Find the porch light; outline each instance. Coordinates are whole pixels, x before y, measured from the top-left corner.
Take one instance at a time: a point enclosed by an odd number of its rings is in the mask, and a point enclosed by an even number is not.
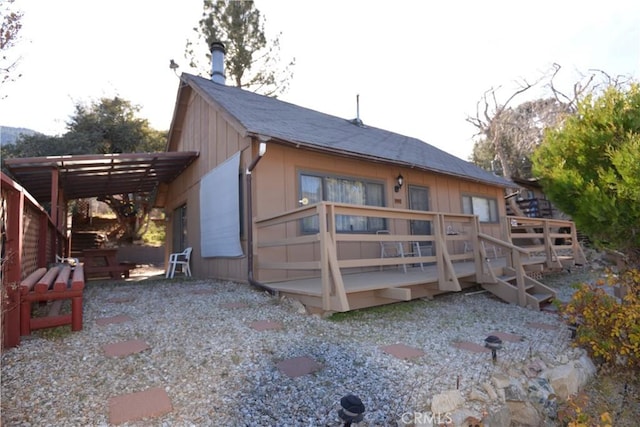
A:
[[[493,363],[496,363],[497,357],[496,351],[502,348],[502,344],[503,344],[502,340],[498,337],[493,335],[489,335],[485,340],[485,347],[489,348],[491,350],[492,354],[492,359]]]
[[[365,407],[360,398],[354,395],[350,394],[341,398],[340,403],[341,407],[338,411],[338,415],[344,422],[343,426],[347,427],[352,425],[352,423],[358,423],[362,421],[364,417]]]
[[[403,185],[404,179],[402,175],[400,174],[399,174],[396,179],[397,184],[396,184],[394,188],[395,192],[399,192],[399,191]]]

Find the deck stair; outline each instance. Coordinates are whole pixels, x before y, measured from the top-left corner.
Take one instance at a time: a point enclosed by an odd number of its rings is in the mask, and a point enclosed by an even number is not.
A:
[[[482,287],[505,301],[539,310],[543,304],[547,304],[556,298],[556,291],[540,282],[539,280],[543,272],[564,269],[570,269],[574,266],[584,264],[586,259],[578,241],[575,228],[572,223],[568,228],[567,223],[555,220],[542,220],[531,218],[519,218],[511,217],[506,224],[506,234],[510,243],[499,242],[483,234],[483,239],[491,241],[495,244],[503,246],[504,251],[511,257],[506,267],[497,272],[489,267],[483,269],[483,274],[479,276]],[[486,259],[486,253],[481,255]]]
[[[512,242],[503,241],[481,233],[478,236],[487,243],[500,246],[506,257],[504,266],[499,267],[491,265],[490,259],[487,255],[483,244],[480,248],[480,255],[484,261],[481,268],[482,274],[476,276],[481,287],[507,302],[540,311],[542,305],[550,303],[556,296],[556,291],[542,283],[538,280],[544,271],[556,267],[557,255],[549,245],[541,251],[537,245],[534,250],[517,245]],[[550,264],[551,255],[556,259]]]
[[[507,302],[525,306],[535,310],[540,310],[542,306],[551,302],[556,296],[556,291],[540,282],[527,274],[537,270],[531,267],[542,264],[526,264],[521,266],[520,274],[522,278],[523,286],[522,290],[519,289],[518,282],[518,275],[515,269],[511,267],[503,267],[501,274],[496,274],[490,269],[492,279],[481,284],[481,287]]]

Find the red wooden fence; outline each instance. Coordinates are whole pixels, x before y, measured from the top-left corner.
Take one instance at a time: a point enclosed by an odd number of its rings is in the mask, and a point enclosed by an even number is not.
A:
[[[21,280],[37,269],[55,261],[55,255],[68,255],[69,241],[64,232],[64,227],[55,225],[48,212],[25,190],[5,174],[0,172],[1,183],[0,200],[0,219],[1,231],[0,252],[2,269],[0,330],[2,334],[2,348],[17,346],[20,341],[20,300],[18,287]],[[58,224],[65,224],[66,214],[58,219]]]

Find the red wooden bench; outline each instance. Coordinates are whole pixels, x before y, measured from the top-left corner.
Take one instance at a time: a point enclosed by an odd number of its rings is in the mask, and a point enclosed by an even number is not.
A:
[[[79,264],[72,270],[69,264],[54,266],[48,269],[44,268],[39,268],[24,279],[20,284],[20,335],[30,335],[32,330],[70,325],[73,332],[82,330],[82,305],[83,291],[85,284],[83,265]],[[71,299],[71,314],[53,314],[43,317],[32,317],[32,303]]]

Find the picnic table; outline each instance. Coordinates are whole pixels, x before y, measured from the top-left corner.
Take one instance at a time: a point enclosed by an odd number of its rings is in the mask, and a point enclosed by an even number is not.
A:
[[[128,278],[130,270],[136,266],[130,263],[118,263],[117,258],[118,248],[93,248],[83,250],[84,271],[87,277],[108,277],[112,279],[119,279],[123,277]]]

